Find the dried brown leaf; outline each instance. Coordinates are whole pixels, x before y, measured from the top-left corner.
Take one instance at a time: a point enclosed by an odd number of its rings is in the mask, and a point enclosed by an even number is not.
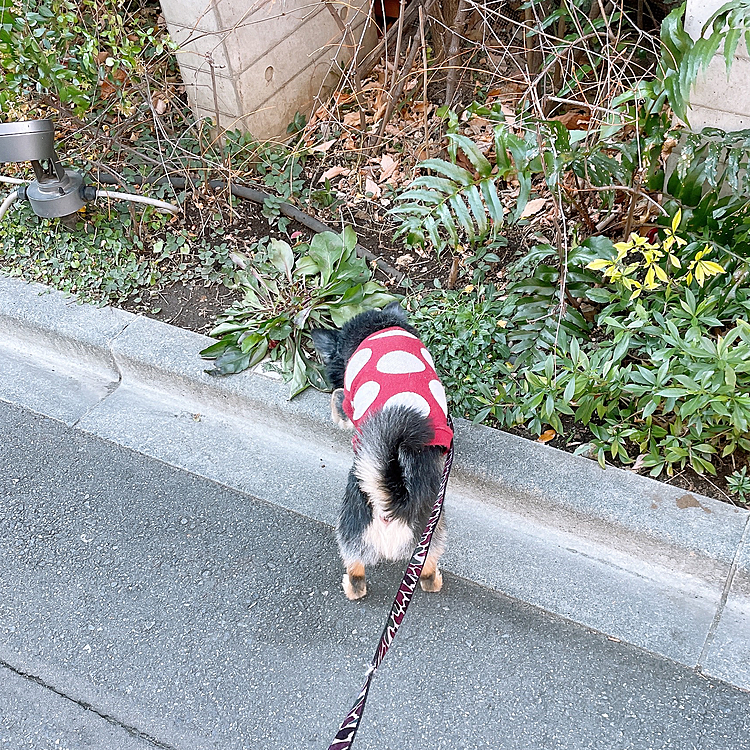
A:
[[[399,160],[395,160],[390,154],[384,154],[380,160],[380,171],[379,182],[383,182],[393,175],[398,168],[399,164]]]
[[[365,183],[365,193],[371,193],[373,198],[379,198],[382,193],[381,188],[377,184],[371,177],[367,177]]]
[[[337,165],[330,168],[324,172],[318,180],[319,183],[325,182],[327,180],[331,180],[335,178],[343,175],[345,176],[351,174],[351,170],[339,165]]]
[[[571,110],[561,115],[553,117],[552,119],[559,121],[569,130],[587,130],[590,123],[591,115],[588,111],[583,113]]]
[[[317,144],[308,149],[312,152],[317,152],[324,153],[328,151],[336,142],[337,144],[337,139],[333,139]]]
[[[349,112],[344,115],[343,120],[343,125],[351,127],[360,125],[360,115],[359,110],[355,110]]]
[[[546,203],[546,199],[542,198],[538,198],[530,201],[527,203],[520,217],[521,218],[527,218],[541,211],[544,207]]]

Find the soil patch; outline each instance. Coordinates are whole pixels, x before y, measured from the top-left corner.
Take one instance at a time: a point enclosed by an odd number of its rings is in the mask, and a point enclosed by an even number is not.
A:
[[[217,320],[232,304],[241,298],[240,292],[230,289],[219,283],[206,285],[196,282],[175,282],[166,286],[142,293],[140,303],[123,303],[121,307],[132,312],[140,313],[152,318],[175,326],[206,335],[216,326]]]

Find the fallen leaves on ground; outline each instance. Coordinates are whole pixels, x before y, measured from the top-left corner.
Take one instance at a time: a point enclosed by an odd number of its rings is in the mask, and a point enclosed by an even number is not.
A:
[[[335,165],[324,172],[318,180],[319,183],[323,183],[327,180],[331,180],[335,178],[343,175],[347,176],[351,174],[351,170],[347,168],[340,165]]]
[[[544,198],[539,198],[528,201],[521,215],[521,219],[530,217],[540,212],[545,206],[548,200]]]

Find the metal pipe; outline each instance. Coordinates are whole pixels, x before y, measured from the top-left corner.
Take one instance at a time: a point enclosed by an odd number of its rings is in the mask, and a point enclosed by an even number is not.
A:
[[[19,196],[17,190],[13,190],[5,199],[0,207],[0,221],[2,219],[9,208],[17,201]]]
[[[167,202],[139,195],[105,190],[96,190],[96,197],[105,197],[118,200],[127,200],[133,202],[151,205],[162,209],[176,215],[180,213],[179,207]],[[28,181],[16,178],[0,175],[0,183],[19,185],[28,184]]]

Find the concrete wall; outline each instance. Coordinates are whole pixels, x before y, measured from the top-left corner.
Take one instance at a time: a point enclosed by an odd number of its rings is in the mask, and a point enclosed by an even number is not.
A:
[[[369,0],[333,0],[329,3],[353,34],[343,32],[322,0],[161,0],[161,6],[172,37],[180,46],[177,56],[189,99],[196,116],[215,119],[218,107],[220,128],[247,130],[260,140],[282,137],[297,111],[309,116],[315,99],[322,87],[330,91],[339,79],[339,72],[352,58],[352,40],[366,52],[374,43],[375,32],[368,20]]]
[[[750,128],[750,55],[743,39],[738,45],[729,79],[727,78],[724,57],[720,54],[716,55],[705,72],[700,74],[691,95],[691,107],[688,114],[691,128],[698,132],[704,127],[717,127],[729,131],[741,130]],[[705,22],[720,8],[725,4],[726,0],[688,0],[685,21],[685,29],[694,39],[698,37]]]

